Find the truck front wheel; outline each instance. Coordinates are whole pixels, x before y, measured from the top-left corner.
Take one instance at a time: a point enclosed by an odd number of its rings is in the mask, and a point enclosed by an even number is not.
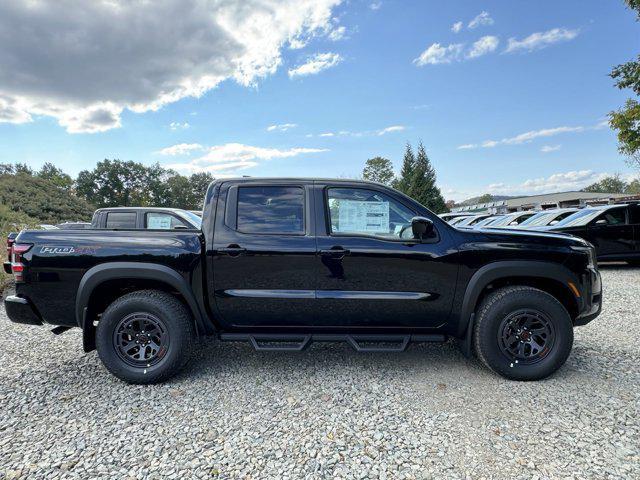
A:
[[[570,316],[562,304],[550,294],[535,288],[526,286],[513,286],[499,289],[491,293],[484,299],[476,313],[476,320],[474,326],[474,345],[477,356],[490,369],[507,378],[517,380],[540,380],[552,374],[564,364],[570,353],[573,342],[573,327]]]
[[[193,324],[191,316],[185,306],[173,296],[165,292],[154,290],[144,290],[130,293],[118,298],[106,309],[98,323],[96,334],[96,345],[99,357],[108,370],[123,381],[136,384],[149,384],[161,382],[175,375],[188,362],[193,336]]]

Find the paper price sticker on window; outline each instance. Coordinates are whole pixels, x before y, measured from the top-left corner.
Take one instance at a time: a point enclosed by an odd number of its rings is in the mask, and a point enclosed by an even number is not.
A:
[[[339,205],[339,232],[389,233],[390,229],[389,220],[389,202],[375,202],[344,200],[340,200]]]
[[[171,217],[169,216],[149,215],[147,223],[149,229],[171,229]]]

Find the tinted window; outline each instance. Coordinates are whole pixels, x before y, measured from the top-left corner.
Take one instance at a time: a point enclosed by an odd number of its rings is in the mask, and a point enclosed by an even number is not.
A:
[[[136,212],[111,212],[107,214],[106,228],[111,229],[136,229]]]
[[[633,224],[640,224],[640,205],[633,204],[629,206],[630,223]]]
[[[399,202],[385,194],[372,190],[349,188],[333,188],[328,190],[328,201],[331,229],[331,233],[347,234],[351,233],[378,236],[399,239],[403,230],[403,238],[411,237],[411,220],[415,213]]]
[[[170,214],[158,212],[152,212],[146,214],[146,228],[151,229],[175,229],[176,227],[187,228],[192,228],[181,220]]]
[[[625,212],[625,208],[612,208],[614,209],[607,210],[599,216],[597,217],[596,222],[601,220],[605,220],[607,225],[615,225],[622,224],[626,223]]]
[[[238,192],[237,221],[237,227],[239,231],[251,233],[292,234],[304,234],[304,190],[299,187],[284,187],[239,187]]]

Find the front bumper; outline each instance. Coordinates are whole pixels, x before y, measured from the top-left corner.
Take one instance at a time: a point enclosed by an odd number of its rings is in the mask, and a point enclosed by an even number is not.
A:
[[[584,305],[581,312],[574,321],[574,326],[580,326],[585,325],[593,320],[601,313],[602,307],[602,285],[600,272],[595,268],[589,270],[589,273],[585,277],[585,286],[588,287],[584,289]]]
[[[33,305],[28,301],[30,300],[21,297],[13,296],[9,296],[4,299],[4,306],[8,317],[12,322],[31,325],[42,325],[43,321]]]

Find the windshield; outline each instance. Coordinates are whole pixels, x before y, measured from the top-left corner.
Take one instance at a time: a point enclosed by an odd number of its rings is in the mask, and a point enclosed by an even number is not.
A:
[[[197,215],[191,212],[187,211],[182,211],[184,212],[181,212],[184,217],[188,218],[191,223],[196,226],[196,228],[200,229],[202,224],[202,218],[201,218]]]
[[[481,227],[486,226],[492,224],[499,219],[503,218],[503,216],[492,216],[494,217],[489,217],[484,219],[477,223],[474,227]]]
[[[467,226],[474,225],[483,219],[488,218],[484,216],[472,216],[466,218],[457,224],[456,226]]]
[[[554,219],[561,214],[558,212],[539,212],[526,220],[519,225],[526,226],[526,225],[530,226],[541,226],[546,225]]]
[[[590,222],[594,218],[598,215],[604,211],[601,209],[588,208],[575,212],[553,226],[555,227],[582,226],[583,226]]]

